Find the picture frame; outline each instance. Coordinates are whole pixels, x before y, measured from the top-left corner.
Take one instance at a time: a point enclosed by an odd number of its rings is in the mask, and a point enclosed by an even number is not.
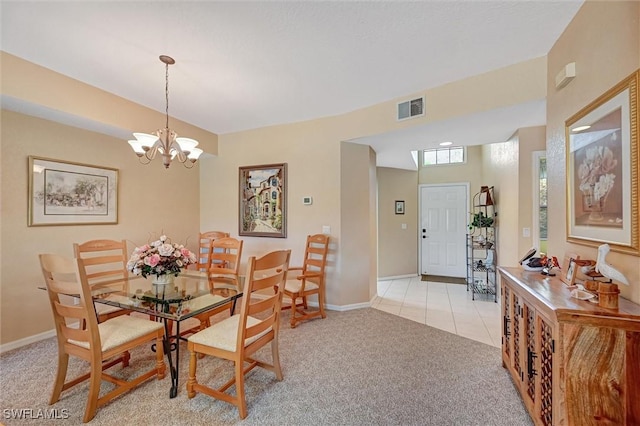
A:
[[[271,164],[239,167],[239,236],[246,236],[286,238],[287,220],[287,162],[278,164]]]
[[[93,225],[118,224],[118,169],[59,160],[34,156],[28,156],[28,226],[81,225]]]
[[[561,266],[561,271],[560,278],[566,285],[571,286],[574,284],[576,276],[576,268],[577,266],[575,261],[581,259],[578,255],[574,253],[566,253],[563,262]]]
[[[566,199],[567,207],[566,234],[568,242],[596,247],[607,242],[613,251],[640,256],[640,200],[638,194],[638,164],[639,160],[638,135],[639,112],[637,103],[640,69],[589,104],[565,122],[566,152]]]
[[[396,200],[395,203],[395,214],[398,215],[404,215],[405,213],[405,201],[401,200]]]

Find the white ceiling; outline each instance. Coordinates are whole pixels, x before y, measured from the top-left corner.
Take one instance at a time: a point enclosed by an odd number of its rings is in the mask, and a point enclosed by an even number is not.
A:
[[[157,59],[162,53],[172,56],[177,64],[170,67],[170,115],[218,134],[345,113],[547,54],[584,0],[529,1],[525,0],[497,1],[390,1],[386,2],[322,1],[195,2],[179,1],[124,2],[120,1],[1,1],[1,49],[7,52],[164,113],[164,65]],[[396,133],[356,141],[371,144],[378,153],[378,166],[405,167],[411,149],[427,148],[429,143],[457,138],[472,144],[505,141],[518,127],[545,124],[544,101],[423,126]]]

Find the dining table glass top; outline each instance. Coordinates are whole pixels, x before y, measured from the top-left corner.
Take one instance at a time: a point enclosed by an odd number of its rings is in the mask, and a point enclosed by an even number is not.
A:
[[[171,283],[162,285],[153,284],[153,275],[146,278],[138,276],[131,277],[124,281],[113,281],[92,286],[92,293],[95,302],[101,303],[152,315],[157,317],[181,321],[235,300],[243,294],[233,285],[220,285],[209,281],[207,273],[190,270],[183,270]]]

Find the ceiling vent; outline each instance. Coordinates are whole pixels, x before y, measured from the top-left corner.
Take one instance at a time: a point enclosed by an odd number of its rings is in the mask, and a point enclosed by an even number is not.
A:
[[[397,106],[397,120],[399,121],[426,115],[425,114],[424,109],[424,104],[425,98],[422,97],[398,103]]]

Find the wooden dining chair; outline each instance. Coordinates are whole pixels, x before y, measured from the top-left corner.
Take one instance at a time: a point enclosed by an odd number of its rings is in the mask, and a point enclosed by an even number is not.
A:
[[[210,254],[212,253],[211,244],[217,239],[229,237],[229,233],[220,231],[208,231],[199,233],[199,237],[198,260],[195,265],[195,269],[201,271],[206,271],[209,269],[211,262]]]
[[[208,276],[210,290],[212,294],[227,295],[229,291],[241,291],[240,278],[239,277],[243,244],[243,240],[230,237],[226,237],[213,240],[211,244],[210,261],[210,265]],[[229,310],[232,315],[234,303],[230,302],[215,309],[203,313],[195,317],[200,321],[199,331],[210,326],[210,318],[217,314]]]
[[[317,234],[307,236],[303,266],[289,268],[289,274],[283,290],[284,295],[292,300],[289,305],[283,306],[283,309],[291,309],[290,322],[291,328],[295,328],[299,322],[316,317],[326,318],[324,307],[325,301],[325,271],[329,246],[330,236],[323,234]],[[307,297],[317,295],[319,308],[311,312],[308,307]],[[297,275],[291,271],[302,271]]]
[[[117,290],[126,291],[127,281],[129,274],[126,266],[128,260],[127,245],[125,239],[121,241],[102,239],[88,241],[83,243],[73,243],[74,257],[83,259],[83,263],[89,285],[95,288],[95,286],[112,288]],[[120,308],[99,303],[96,303],[96,311],[100,322],[121,315],[130,314],[130,310]]]
[[[58,365],[56,378],[49,404],[54,404],[59,400],[62,392],[89,378],[89,389],[83,422],[87,422],[94,418],[98,408],[125,392],[154,376],[161,380],[165,375],[165,369],[163,345],[164,328],[162,323],[130,316],[120,316],[98,323],[83,259],[79,258],[73,259],[51,254],[40,254],[39,258],[53,314],[58,345]],[[105,370],[119,363],[127,368],[130,360],[129,350],[150,342],[155,342],[156,347],[155,362],[153,368],[128,381],[107,374]],[[69,356],[75,356],[89,363],[90,372],[66,382]],[[102,379],[116,386],[103,395],[99,395]],[[62,296],[70,294],[77,295],[80,304],[75,305],[70,297]],[[77,327],[77,322],[84,323],[86,327]]]
[[[240,418],[244,419],[247,415],[244,381],[245,375],[257,366],[264,368],[275,373],[277,380],[283,379],[280,364],[278,346],[279,320],[282,296],[281,290],[285,281],[290,257],[290,250],[282,250],[269,253],[260,258],[251,257],[248,262],[246,277],[243,288],[243,296],[240,312],[189,337],[187,345],[190,352],[189,375],[187,386],[188,397],[192,398],[200,392],[235,405],[238,409]],[[198,353],[233,361],[235,365],[233,378],[216,390],[198,382],[196,376]],[[271,347],[271,364],[254,358],[255,352],[270,342]],[[251,297],[252,293],[260,290],[266,290],[271,293],[259,298]],[[235,396],[225,392],[235,383]]]

